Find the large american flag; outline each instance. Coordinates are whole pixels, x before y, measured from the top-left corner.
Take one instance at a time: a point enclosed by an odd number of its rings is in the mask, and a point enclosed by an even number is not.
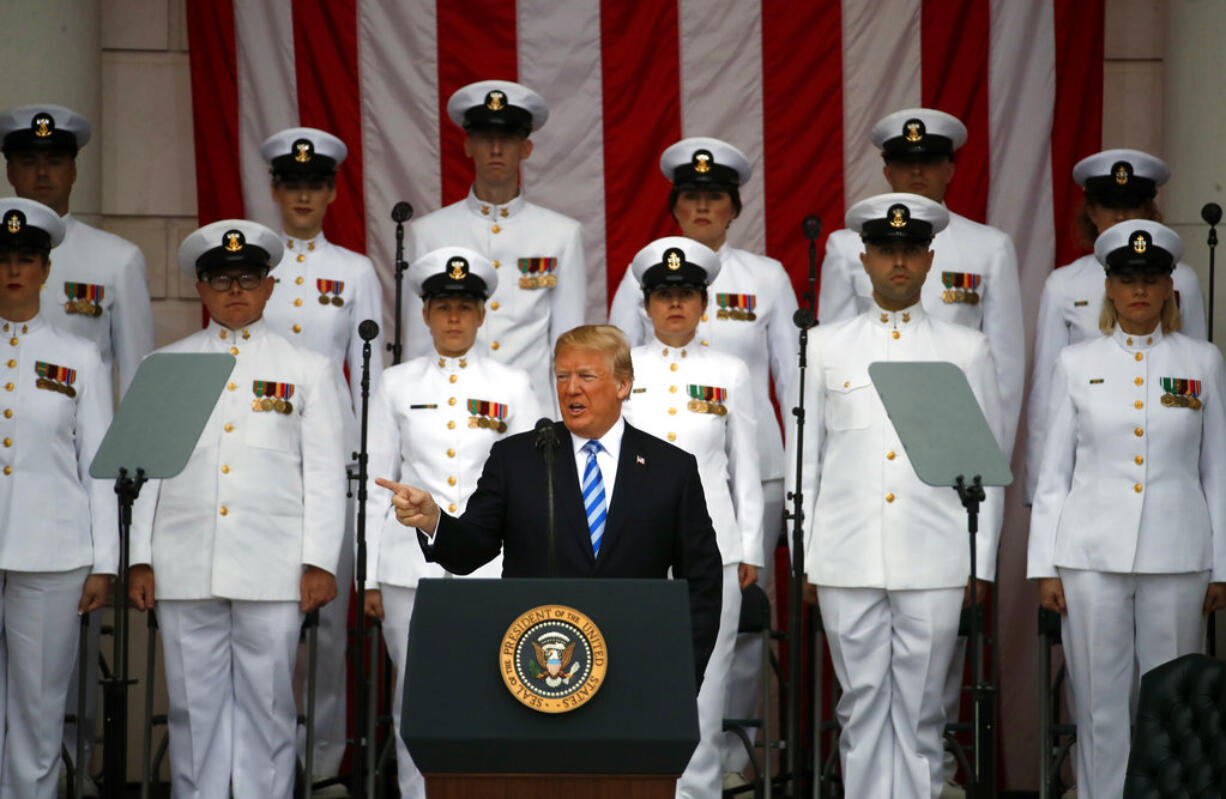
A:
[[[373,257],[390,304],[395,229],[388,215],[395,201],[408,200],[420,215],[462,198],[472,174],[462,152],[462,133],[441,113],[451,92],[468,82],[489,78],[515,79],[541,92],[552,110],[522,177],[528,198],[582,221],[587,258],[589,319],[603,322],[606,304],[635,251],[654,237],[676,232],[665,203],[668,185],[656,166],[661,149],[684,136],[711,135],[737,144],[753,161],[754,177],[743,189],[744,211],[729,233],[732,245],[780,258],[801,293],[809,267],[800,220],[817,213],[830,231],[841,227],[845,206],[887,188],[867,133],[875,120],[904,106],[933,106],[962,118],[970,131],[947,202],[953,210],[1010,232],[1016,242],[1028,320],[1047,272],[1077,255],[1070,222],[1079,191],[1069,178],[1074,162],[1101,147],[1104,0],[327,0],[188,3],[200,223],[241,216],[278,226],[258,143],[276,130],[300,124],[327,129],[344,139],[350,152],[326,227],[328,238]],[[1002,544],[1005,771],[1014,787],[1034,787],[1033,592],[1024,583],[1025,515],[1015,507]]]

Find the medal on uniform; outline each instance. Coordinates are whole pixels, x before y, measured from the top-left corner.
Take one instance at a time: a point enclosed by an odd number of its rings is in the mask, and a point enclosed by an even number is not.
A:
[[[470,428],[487,429],[500,433],[505,433],[507,429],[505,420],[508,410],[507,404],[469,398],[467,402],[467,408],[470,414],[468,424]]]
[[[77,374],[75,369],[60,366],[46,362],[38,361],[35,364],[35,371],[39,376],[35,383],[37,388],[54,391],[65,395],[70,398],[75,397],[77,392],[73,386]]]
[[[254,411],[264,412],[273,411],[287,415],[293,412],[293,407],[289,400],[293,395],[295,388],[293,384],[261,380],[254,380],[253,385],[253,392],[255,396],[252,405]]]
[[[727,397],[727,389],[719,387],[706,386],[693,384],[687,384],[687,393],[691,398],[687,405],[687,409],[693,412],[711,414],[721,416],[726,415],[727,409],[724,404]]]
[[[539,288],[550,288],[557,285],[557,277],[553,273],[556,269],[557,259],[550,257],[537,257],[535,258],[520,258],[517,263],[521,274],[518,284],[521,289],[533,290]]]
[[[756,295],[746,294],[716,293],[716,299],[719,309],[716,314],[718,319],[728,319],[738,321],[753,321],[757,318],[755,313],[756,303]]]
[[[330,304],[336,307],[340,307],[344,305],[344,299],[340,296],[343,291],[344,285],[343,281],[323,279],[317,279],[317,288],[320,293],[319,302],[322,305]]]
[[[1162,377],[1161,382],[1164,393],[1161,399],[1162,405],[1166,407],[1180,407],[1198,410],[1202,408],[1203,404],[1199,397],[1202,387],[1202,381],[1189,379]]]
[[[101,302],[104,295],[104,286],[92,284],[71,282],[65,282],[65,295],[69,298],[65,305],[65,311],[70,314],[98,317],[102,314]]]
[[[979,303],[980,297],[978,290],[983,276],[975,273],[942,272],[942,282],[946,288],[942,293],[942,301],[946,303],[961,303],[975,305]]]

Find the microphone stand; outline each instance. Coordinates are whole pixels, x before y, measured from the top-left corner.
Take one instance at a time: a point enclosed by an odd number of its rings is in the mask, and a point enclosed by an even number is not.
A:
[[[408,267],[404,259],[404,223],[412,218],[413,208],[408,202],[400,201],[392,209],[391,218],[396,223],[395,236],[396,243],[394,280],[395,292],[394,336],[392,341],[386,345],[392,356],[393,366],[402,362],[402,336],[403,276]]]
[[[373,681],[371,673],[378,665],[374,656],[363,668],[361,651],[373,629],[367,626],[365,606],[367,571],[366,508],[368,473],[368,423],[370,384],[371,341],[378,335],[379,327],[375,321],[367,319],[359,324],[359,335],[363,341],[362,359],[360,433],[360,449],[354,455],[357,465],[356,570],[358,611],[357,616],[357,630],[359,674],[355,685],[353,770],[351,776],[351,794],[354,799],[369,799],[374,796],[375,753],[373,729],[375,718],[370,706],[375,698],[371,685]]]
[[[556,442],[552,420],[543,417],[536,424],[536,448],[542,452],[546,470],[547,535],[548,549],[548,576],[552,578],[557,576],[555,511],[554,502],[555,493],[554,476],[554,453]]]
[[[793,507],[784,517],[792,522],[791,559],[791,572],[789,576],[788,625],[789,654],[788,661],[789,709],[786,737],[787,753],[787,766],[792,797],[799,797],[803,789],[801,751],[801,723],[803,699],[801,695],[803,652],[802,596],[804,588],[804,499],[802,490],[805,412],[805,383],[807,367],[808,330],[816,325],[817,239],[820,235],[821,221],[817,216],[807,216],[802,223],[803,231],[809,242],[809,290],[806,296],[810,307],[798,309],[793,316],[793,321],[799,332],[797,391],[797,406],[791,410],[795,418],[795,490],[786,495]]]
[[[1209,225],[1207,243],[1209,250],[1209,274],[1207,334],[1208,341],[1213,342],[1215,287],[1215,252],[1218,241],[1216,226],[1221,220],[1222,214],[1222,207],[1216,203],[1210,202],[1203,206],[1201,212],[1202,219]],[[1217,650],[1217,634],[1215,614],[1210,613],[1207,626],[1206,647],[1209,656],[1216,656]]]

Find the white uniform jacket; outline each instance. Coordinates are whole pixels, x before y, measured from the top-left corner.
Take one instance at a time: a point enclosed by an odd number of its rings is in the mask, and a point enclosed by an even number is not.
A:
[[[426,562],[416,535],[399,524],[392,510],[390,492],[373,484],[374,477],[384,477],[429,491],[443,510],[455,517],[463,513],[480,476],[492,445],[507,436],[533,429],[542,412],[526,373],[471,352],[463,358],[443,358],[436,353],[388,368],[372,401],[368,432],[370,481],[367,498],[367,588],[378,588],[380,583],[415,588],[419,579],[445,576],[441,565]],[[483,577],[501,575],[501,557],[481,568]]]
[[[1024,394],[1026,345],[1019,286],[1017,260],[1012,240],[1002,231],[951,212],[949,227],[937,234],[931,246],[936,256],[923,288],[921,304],[932,317],[982,331],[987,336],[997,375],[997,387],[1001,402],[1006,458],[1011,454]],[[829,235],[822,267],[818,318],[823,325],[874,309],[871,284],[858,256],[865,250],[858,234],[845,228]],[[956,291],[958,281],[968,279],[978,284],[974,291],[977,301],[947,301],[947,278]]]
[[[966,513],[953,489],[930,487],[918,479],[869,377],[868,365],[880,361],[949,361],[962,369],[999,443],[1003,436],[995,373],[987,339],[982,333],[930,318],[919,303],[903,311],[887,312],[878,308],[854,318],[815,328],[810,334],[805,389],[803,492],[806,534],[805,568],[810,581],[820,586],[877,588],[888,590],[951,588],[967,584],[970,566]],[[1003,489],[989,488],[981,510],[977,551],[977,577],[993,580],[1003,507]],[[789,463],[795,458],[794,441],[788,441]],[[795,490],[795,478],[789,475],[788,490]]]
[[[1064,347],[1087,339],[1100,337],[1099,321],[1104,295],[1105,272],[1091,253],[1053,272],[1047,277],[1041,296],[1036,327],[1031,390],[1027,407],[1027,440],[1025,498],[1028,503],[1032,500],[1037,482],[1050,409],[1053,371],[1057,355]],[[1203,341],[1207,334],[1204,300],[1195,270],[1179,262],[1172,275],[1182,320],[1180,333]]]
[[[120,237],[85,224],[68,214],[63,217],[66,227],[65,239],[52,253],[50,273],[41,293],[42,314],[50,324],[92,341],[98,349],[105,365],[110,368],[117,363],[120,394],[126,391],[142,360],[155,346],[153,317],[147,283],[145,258],[137,246]]]
[[[498,286],[488,302],[485,320],[473,350],[528,373],[543,405],[552,403],[554,381],[551,366],[552,346],[561,333],[584,323],[587,277],[579,222],[526,201],[522,192],[507,205],[497,206],[479,201],[471,189],[467,198],[413,221],[405,254],[411,262],[429,251],[446,246],[465,246],[487,256],[498,271]],[[407,359],[434,353],[431,335],[423,320],[421,298],[409,292],[404,298],[404,331]]]
[[[1120,573],[1179,573],[1212,570],[1212,581],[1226,581],[1226,416],[1222,356],[1214,345],[1176,333],[1130,336],[1119,331],[1064,348],[1057,357],[1052,386],[1052,414],[1031,516],[1027,571],[1030,578],[1055,577],[1057,567]]]
[[[118,558],[117,502],[112,481],[91,479],[88,469],[112,419],[112,376],[93,343],[51,326],[41,314],[26,322],[0,321],[3,354],[0,435],[0,571],[62,572],[89,565],[95,574],[116,574]]]
[[[228,330],[214,321],[205,329],[158,351],[170,353],[232,353],[238,360],[183,473],[168,480],[150,482],[141,492],[140,513],[134,513],[131,563],[153,565],[157,599],[218,599],[298,601],[303,565],[313,565],[335,574],[345,525],[345,480],[342,450],[342,413],[334,367],[325,357],[294,345],[274,332],[261,320],[240,331]],[[290,412],[254,410],[262,394],[286,395]]]
[[[751,381],[747,367],[738,357],[711,350],[696,339],[684,348],[669,348],[653,337],[651,343],[632,349],[635,378],[630,398],[622,407],[627,422],[645,432],[665,440],[695,456],[708,508],[724,565],[744,562],[761,568],[763,499],[758,461]]]
[[[309,241],[285,237],[286,252],[274,273],[277,284],[264,312],[264,319],[271,330],[295,344],[325,355],[336,367],[338,390],[347,419],[345,458],[359,446],[357,416],[361,400],[361,373],[363,342],[358,333],[358,325],[368,318],[380,325],[380,333],[371,341],[370,388],[372,397],[383,369],[382,295],[377,276],[369,258],[329,242],[321,234]],[[345,387],[342,366],[349,364],[349,386]]]
[[[788,395],[788,381],[796,367],[798,332],[791,319],[798,306],[789,277],[779,261],[725,245],[717,251],[722,269],[708,289],[708,304],[697,329],[696,340],[707,342],[712,350],[729,353],[742,360],[750,372],[761,480],[781,479],[785,472],[781,431],[770,400],[770,376],[774,376],[775,396],[782,402]],[[641,288],[628,268],[617,290],[610,309],[609,322],[626,332],[632,347],[650,342],[654,337],[652,325],[646,314]]]

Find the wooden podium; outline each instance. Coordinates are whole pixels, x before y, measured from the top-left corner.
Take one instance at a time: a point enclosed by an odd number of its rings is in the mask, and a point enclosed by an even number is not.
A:
[[[559,795],[571,799],[665,799],[675,794],[675,781],[686,766],[698,740],[695,679],[687,586],[683,581],[661,580],[422,580],[411,622],[401,729],[406,745],[425,778],[430,799],[512,799]],[[600,629],[606,670],[597,690],[586,703],[567,712],[545,713],[520,702],[504,682],[502,651],[508,628],[528,611],[544,606],[574,608]]]

